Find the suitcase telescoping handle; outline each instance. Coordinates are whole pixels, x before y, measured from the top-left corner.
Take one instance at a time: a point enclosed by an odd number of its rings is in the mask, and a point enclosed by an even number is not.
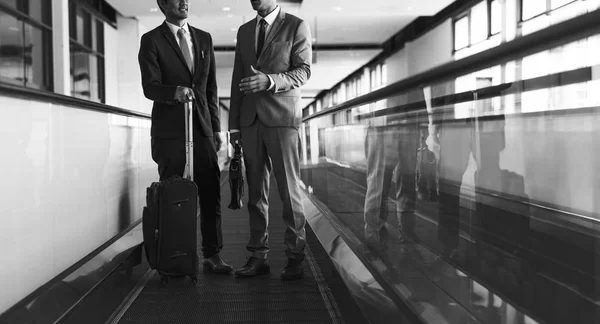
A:
[[[184,103],[185,123],[185,129],[186,137],[185,141],[186,153],[186,163],[184,171],[184,178],[193,181],[194,177],[193,170],[194,163],[193,156],[194,158],[193,135],[193,101]]]

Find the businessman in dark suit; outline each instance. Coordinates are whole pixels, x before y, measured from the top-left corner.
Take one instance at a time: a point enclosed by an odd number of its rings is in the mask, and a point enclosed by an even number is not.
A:
[[[153,102],[151,133],[152,138],[151,145],[153,160],[157,163],[161,182],[173,175],[183,176],[185,163],[185,129],[184,104],[193,99],[194,117],[194,182],[198,185],[201,217],[202,249],[205,267],[217,273],[229,273],[234,269],[222,260],[219,253],[223,246],[221,226],[220,187],[220,172],[218,164],[217,152],[221,145],[215,62],[211,35],[187,24],[188,10],[188,0],[156,0],[166,19],[163,24],[142,36],[140,52],[138,57],[142,76],[142,84],[145,96]]]
[[[235,59],[232,81],[229,123],[231,143],[242,141],[249,185],[248,209],[250,218],[250,240],[247,246],[251,256],[243,268],[236,270],[237,276],[251,276],[271,272],[267,260],[268,246],[268,202],[270,173],[273,169],[283,204],[283,218],[286,225],[285,239],[287,262],[281,275],[282,279],[296,279],[303,276],[303,263],[306,240],[305,227],[306,221],[301,200],[299,184],[299,139],[298,128],[301,122],[300,89],[309,79],[312,55],[310,30],[307,23],[297,17],[283,12],[274,0],[252,0],[251,5],[258,14],[256,18],[241,26],[238,31]]]

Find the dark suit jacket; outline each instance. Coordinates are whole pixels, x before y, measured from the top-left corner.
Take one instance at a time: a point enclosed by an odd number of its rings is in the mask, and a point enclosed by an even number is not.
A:
[[[163,24],[142,36],[140,50],[138,57],[140,66],[144,93],[147,98],[154,101],[152,112],[151,136],[163,138],[185,138],[185,122],[183,104],[174,102],[174,96],[177,86],[185,86],[193,89],[196,99],[194,106],[196,114],[195,129],[200,129],[205,136],[213,136],[213,132],[220,132],[219,109],[217,92],[216,71],[214,53],[211,35],[188,24],[194,50],[194,75],[189,71],[176,39],[165,21]]]
[[[285,13],[282,9],[274,22],[264,43],[263,50],[257,60],[255,44],[257,19],[253,19],[238,29],[235,59],[232,80],[229,125],[229,129],[240,129],[240,126],[248,126],[252,124],[257,116],[266,126],[288,126],[297,127],[301,124],[300,87],[306,83],[310,77],[310,66],[312,59],[311,34],[307,23],[295,16]],[[272,77],[278,92],[266,91],[247,95],[239,90],[240,79],[253,75],[250,65]]]

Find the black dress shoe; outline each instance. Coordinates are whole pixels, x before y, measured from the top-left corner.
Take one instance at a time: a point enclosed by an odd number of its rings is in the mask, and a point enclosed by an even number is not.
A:
[[[215,255],[209,258],[204,259],[203,263],[205,268],[211,271],[212,272],[222,274],[226,274],[230,273],[233,269],[233,267],[225,263],[218,254]]]
[[[302,261],[294,259],[289,258],[281,274],[281,278],[285,280],[291,280],[298,279],[303,277],[303,268]]]
[[[236,270],[235,273],[236,276],[247,277],[259,275],[264,274],[268,274],[270,271],[270,266],[267,260],[265,259],[253,257],[249,257],[244,267]]]

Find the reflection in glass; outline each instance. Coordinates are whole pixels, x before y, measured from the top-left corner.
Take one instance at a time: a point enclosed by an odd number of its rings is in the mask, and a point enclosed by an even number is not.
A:
[[[83,51],[76,47],[72,47],[71,52],[71,69],[72,91],[72,95],[79,98],[90,99],[90,82],[89,59],[89,54]]]
[[[40,29],[25,23],[25,56],[26,86],[41,89],[51,90],[49,84],[45,69],[50,64],[51,58],[48,57],[49,52],[47,48],[46,48],[48,33]]]
[[[100,57],[98,57],[98,88],[98,102],[105,103],[105,79],[104,74],[105,76],[104,58]]]
[[[47,25],[51,25],[51,1],[43,0],[28,0],[28,8],[29,12],[28,13],[30,17]]]
[[[96,31],[95,35],[96,35],[94,42],[96,43],[96,51],[102,54],[104,54],[104,23],[101,21],[97,20],[96,23]]]
[[[0,80],[16,84],[23,85],[24,83],[24,60],[23,37],[23,23],[12,16],[0,11]]]
[[[99,77],[98,72],[98,60],[96,56],[91,54],[89,54],[89,61],[90,83],[90,99],[93,101],[99,102],[99,86],[98,81]]]
[[[17,6],[17,0],[0,0],[0,4],[1,3],[8,5],[8,6],[16,8]]]
[[[90,14],[84,11],[80,10],[76,14],[76,36],[77,36],[76,40],[80,43],[85,45],[91,48],[92,46],[92,42],[91,37],[92,33],[91,28],[91,18]],[[73,8],[70,9],[73,10]]]

